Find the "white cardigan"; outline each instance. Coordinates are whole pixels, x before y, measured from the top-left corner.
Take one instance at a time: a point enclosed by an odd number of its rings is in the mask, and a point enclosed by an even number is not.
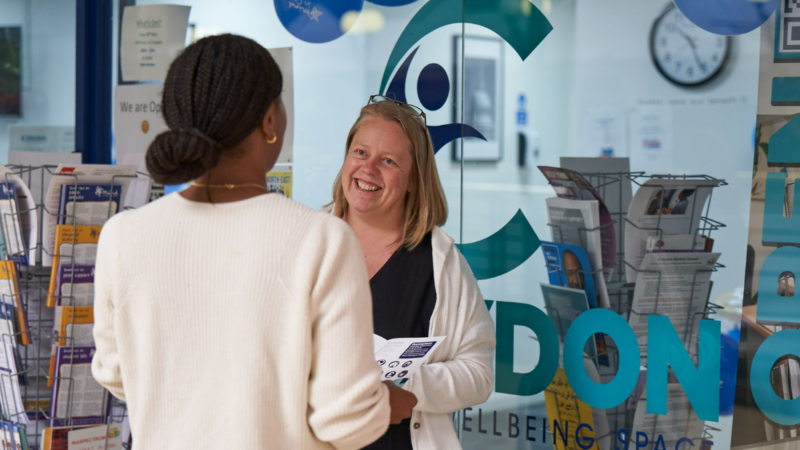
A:
[[[430,356],[427,364],[411,377],[404,387],[416,395],[418,403],[411,416],[411,431],[412,443],[415,450],[449,450],[461,448],[450,413],[485,402],[493,390],[493,356],[496,343],[494,325],[471,270],[452,239],[436,226],[432,231],[433,264],[436,295],[436,304],[430,322],[429,336],[447,336],[445,340]]]

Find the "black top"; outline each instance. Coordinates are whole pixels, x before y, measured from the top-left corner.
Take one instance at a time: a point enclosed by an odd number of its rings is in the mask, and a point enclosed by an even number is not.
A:
[[[420,244],[410,252],[401,246],[370,280],[373,302],[373,314],[375,333],[386,339],[406,337],[427,337],[431,318],[436,302],[436,294],[434,280],[431,237],[429,232]],[[364,449],[375,450],[412,450],[410,430],[410,418],[396,425],[390,425],[386,434]]]

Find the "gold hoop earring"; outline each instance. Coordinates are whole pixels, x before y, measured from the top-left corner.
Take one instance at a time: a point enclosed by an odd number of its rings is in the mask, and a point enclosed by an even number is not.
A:
[[[277,140],[277,134],[275,133],[271,139],[267,139],[266,141],[268,144],[272,144],[276,142]]]

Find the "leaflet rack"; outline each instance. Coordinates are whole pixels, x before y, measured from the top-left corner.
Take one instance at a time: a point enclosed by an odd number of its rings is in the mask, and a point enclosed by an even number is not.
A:
[[[660,314],[662,272],[641,270],[625,260],[625,232],[628,225],[640,230],[645,230],[659,237],[665,234],[661,226],[661,215],[657,218],[656,226],[651,228],[641,228],[628,219],[628,205],[623,204],[623,189],[619,186],[617,205],[621,206],[620,210],[609,212],[618,231],[615,263],[613,267],[604,267],[589,271],[578,270],[585,276],[599,277],[613,270],[613,277],[606,284],[612,308],[628,322],[632,316]],[[578,186],[582,190],[596,190],[605,200],[604,193],[611,190],[615,183],[631,182],[642,188],[644,180],[700,180],[716,182],[708,186],[697,186],[696,189],[710,189],[704,212],[699,219],[699,226],[695,233],[696,238],[702,235],[710,238],[713,231],[717,231],[726,225],[709,217],[714,188],[727,185],[726,181],[706,175],[647,175],[642,172],[621,173],[583,173],[584,178],[593,186]],[[656,276],[656,300],[651,311],[637,311],[632,306],[636,283],[627,281],[625,268],[630,268],[638,274]],[[629,409],[627,401],[617,407],[605,410],[609,425],[609,434],[595,437],[598,442],[610,436],[612,450],[620,429],[632,431],[635,409]],[[691,343],[698,321],[716,314],[722,307],[709,301],[710,289],[709,295],[697,311],[690,311],[681,334],[684,343]],[[601,372],[601,378],[610,381],[619,369],[619,355],[617,345],[607,341],[604,349],[583,358],[592,360],[596,367],[601,368],[600,357],[606,357],[610,366]],[[723,269],[724,265],[714,262],[713,268],[696,270],[689,297],[694,298],[698,275]],[[592,229],[578,228],[581,247],[586,247],[589,233],[599,233],[606,224]],[[562,242],[564,234],[559,225],[548,223],[553,237]],[[702,439],[708,439],[714,427],[705,426]],[[688,352],[697,364],[698,353],[695,347]],[[561,270],[557,265],[545,264],[548,270]],[[667,189],[667,187],[649,183],[646,187]],[[556,328],[561,327],[560,314],[555,310],[554,315],[559,319]],[[688,431],[691,414],[687,414],[686,430]],[[659,419],[655,418],[653,425],[655,431]],[[694,223],[694,208],[689,222]],[[654,442],[649,442],[648,448],[653,448]],[[670,373],[670,379],[675,382],[674,375]],[[627,435],[628,441],[636,438]]]
[[[46,308],[52,268],[42,265],[42,256],[57,257],[61,260],[68,259],[72,270],[67,283],[68,289],[55,295],[64,305],[77,306],[73,290],[76,261],[75,248],[77,233],[73,232],[69,254],[59,254],[58,248],[52,254],[44,247],[42,232],[46,217],[55,218],[67,225],[76,223],[74,212],[67,211],[63,214],[48,209],[45,200],[47,189],[45,179],[51,177],[68,177],[76,188],[82,175],[54,173],[56,166],[40,166],[9,166],[10,171],[0,182],[0,188],[11,189],[11,183],[22,181],[40,194],[31,200],[17,195],[12,211],[3,211],[2,232],[4,239],[2,247],[5,259],[17,261],[19,287],[15,290],[11,279],[6,280],[8,292],[15,292],[23,308],[27,329],[12,333],[2,333],[6,366],[14,370],[0,370],[0,419],[20,424],[21,433],[27,435],[30,450],[41,450],[43,442],[43,430],[49,426],[52,389],[47,386],[48,381],[59,381],[67,390],[66,399],[59,411],[65,411],[59,417],[69,429],[76,426],[77,409],[73,393],[76,384],[71,359],[67,377],[55,372],[54,377],[49,374],[52,342],[66,342],[72,356],[78,334],[62,336],[54,329],[55,319],[54,308]],[[108,428],[113,423],[121,423],[127,415],[125,404],[115,399],[104,388],[102,392],[102,421]],[[36,212],[38,230],[35,242],[25,243],[27,236],[20,236],[15,224],[22,223],[25,214]],[[113,191],[111,186],[118,184],[121,178],[149,178],[147,174],[139,173],[134,176],[113,176],[109,185],[109,201],[108,218],[113,214]],[[13,386],[18,379],[23,408],[7,396],[5,386]],[[7,294],[3,294],[3,303],[14,305],[17,299],[9,299]],[[33,199],[34,208],[20,208],[23,198],[28,205]],[[22,264],[32,256],[37,255],[35,265]],[[31,342],[28,346],[16,344],[23,336]],[[76,314],[71,314],[73,330]],[[98,398],[97,393],[92,393],[94,398]],[[38,186],[30,186],[35,181]],[[123,444],[126,449],[131,444]]]

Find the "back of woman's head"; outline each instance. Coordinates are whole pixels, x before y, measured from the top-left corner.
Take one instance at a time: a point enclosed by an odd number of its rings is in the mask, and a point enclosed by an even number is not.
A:
[[[260,125],[269,107],[280,95],[282,88],[282,76],[278,66],[267,50],[253,40],[239,36],[226,34],[204,38],[186,48],[171,64],[164,86],[162,100],[162,114],[170,130],[158,135],[147,150],[146,161],[147,168],[155,182],[166,184],[180,184],[196,179],[218,165],[221,153],[237,146]]]

